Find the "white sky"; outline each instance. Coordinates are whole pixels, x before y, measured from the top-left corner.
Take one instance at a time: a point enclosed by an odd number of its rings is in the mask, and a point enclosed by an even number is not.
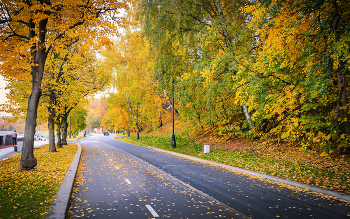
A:
[[[1,74],[0,76],[0,104],[4,104],[7,99],[6,98],[6,93],[9,93],[7,92],[9,91],[5,90],[6,82],[4,79],[4,78]]]
[[[6,81],[5,81],[3,76],[1,74],[0,76],[0,104],[5,104],[7,99],[6,97],[6,93],[10,92],[9,91],[5,89],[6,83]],[[10,115],[10,114],[0,111],[0,116],[6,116]]]

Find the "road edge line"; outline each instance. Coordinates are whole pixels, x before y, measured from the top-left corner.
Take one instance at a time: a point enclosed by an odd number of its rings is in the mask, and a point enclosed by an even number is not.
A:
[[[81,155],[82,149],[81,145],[77,142],[78,148],[74,158],[64,178],[51,206],[47,216],[46,215],[46,219],[65,219],[67,211],[68,211],[69,200],[72,192],[73,186],[75,179]]]
[[[216,162],[183,154],[154,147],[146,145],[148,147],[158,151],[163,152],[177,156],[193,160],[218,166],[236,171],[255,176],[267,179],[273,181],[278,182],[308,190],[314,192],[334,197],[341,199],[345,201],[350,201],[350,195],[344,194],[340,192],[334,191],[332,191],[318,187],[289,180],[278,177],[249,170],[245,169]]]
[[[350,201],[350,195],[336,191],[333,191],[315,186],[293,181],[286,179],[274,176],[245,169],[216,162],[192,156],[179,153],[162,149],[147,145],[142,143],[144,146],[162,152],[189,159],[204,163],[206,163],[222,167],[228,169],[254,176],[264,178],[273,181],[286,184],[292,186],[300,188],[310,190],[308,191],[319,193],[325,195],[331,196],[345,201]],[[124,143],[128,143],[129,142],[122,142]],[[137,144],[132,144],[135,145]]]
[[[251,219],[251,217],[249,217],[240,212],[232,207],[231,207],[220,201],[198,189],[185,182],[182,181],[169,173],[168,173],[161,169],[134,155],[122,149],[118,148],[116,149],[119,150],[120,150],[137,160],[139,160],[139,161],[149,165],[150,167],[156,169],[154,170],[158,171],[167,176],[169,176],[169,181],[173,180],[174,181],[188,188],[202,196],[206,198],[227,209],[234,213],[238,216],[242,217],[244,219]]]

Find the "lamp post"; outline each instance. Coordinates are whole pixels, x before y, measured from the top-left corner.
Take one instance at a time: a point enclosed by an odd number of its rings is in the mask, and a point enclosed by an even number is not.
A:
[[[138,118],[138,107],[140,103],[138,101],[137,104],[137,135],[136,140],[139,140],[139,131]]]
[[[172,105],[173,103],[172,110],[172,124],[173,122],[172,126],[173,124],[172,135],[172,148],[176,148],[176,142],[174,132],[174,109],[175,111],[174,106],[175,102],[174,101],[174,85],[175,81],[173,78],[172,83],[172,98],[173,96],[172,100],[173,98]]]

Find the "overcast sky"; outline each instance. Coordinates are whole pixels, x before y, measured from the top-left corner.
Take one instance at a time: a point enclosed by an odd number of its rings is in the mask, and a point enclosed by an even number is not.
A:
[[[6,100],[6,96],[5,95],[7,91],[5,90],[6,82],[5,83],[4,78],[1,74],[0,76],[0,104],[4,104]]]
[[[9,92],[5,90],[6,82],[5,83],[4,78],[1,74],[0,77],[0,104],[4,104],[6,102],[7,98],[6,97],[6,93]],[[0,116],[8,115],[10,115],[4,112],[0,111]]]

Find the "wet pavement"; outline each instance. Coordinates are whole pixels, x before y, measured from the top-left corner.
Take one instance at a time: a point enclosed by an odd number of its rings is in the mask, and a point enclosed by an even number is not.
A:
[[[110,218],[154,218],[159,217],[182,218],[215,218],[219,217],[232,218],[243,218],[247,217],[260,218],[349,218],[350,214],[349,203],[308,192],[294,189],[266,181],[262,179],[254,178],[215,166],[197,162],[160,152],[147,148],[120,142],[108,136],[95,135],[78,141],[84,147],[78,171],[78,175],[70,202],[71,204],[67,218],[87,217]]]
[[[149,164],[117,148],[96,141],[81,141],[80,143],[84,146],[81,158],[81,165],[78,169],[78,174],[73,191],[67,218],[89,217],[104,218],[153,218],[157,217],[178,218],[213,218],[217,217],[232,218],[248,218],[240,213],[222,204],[191,187],[174,178]]]

